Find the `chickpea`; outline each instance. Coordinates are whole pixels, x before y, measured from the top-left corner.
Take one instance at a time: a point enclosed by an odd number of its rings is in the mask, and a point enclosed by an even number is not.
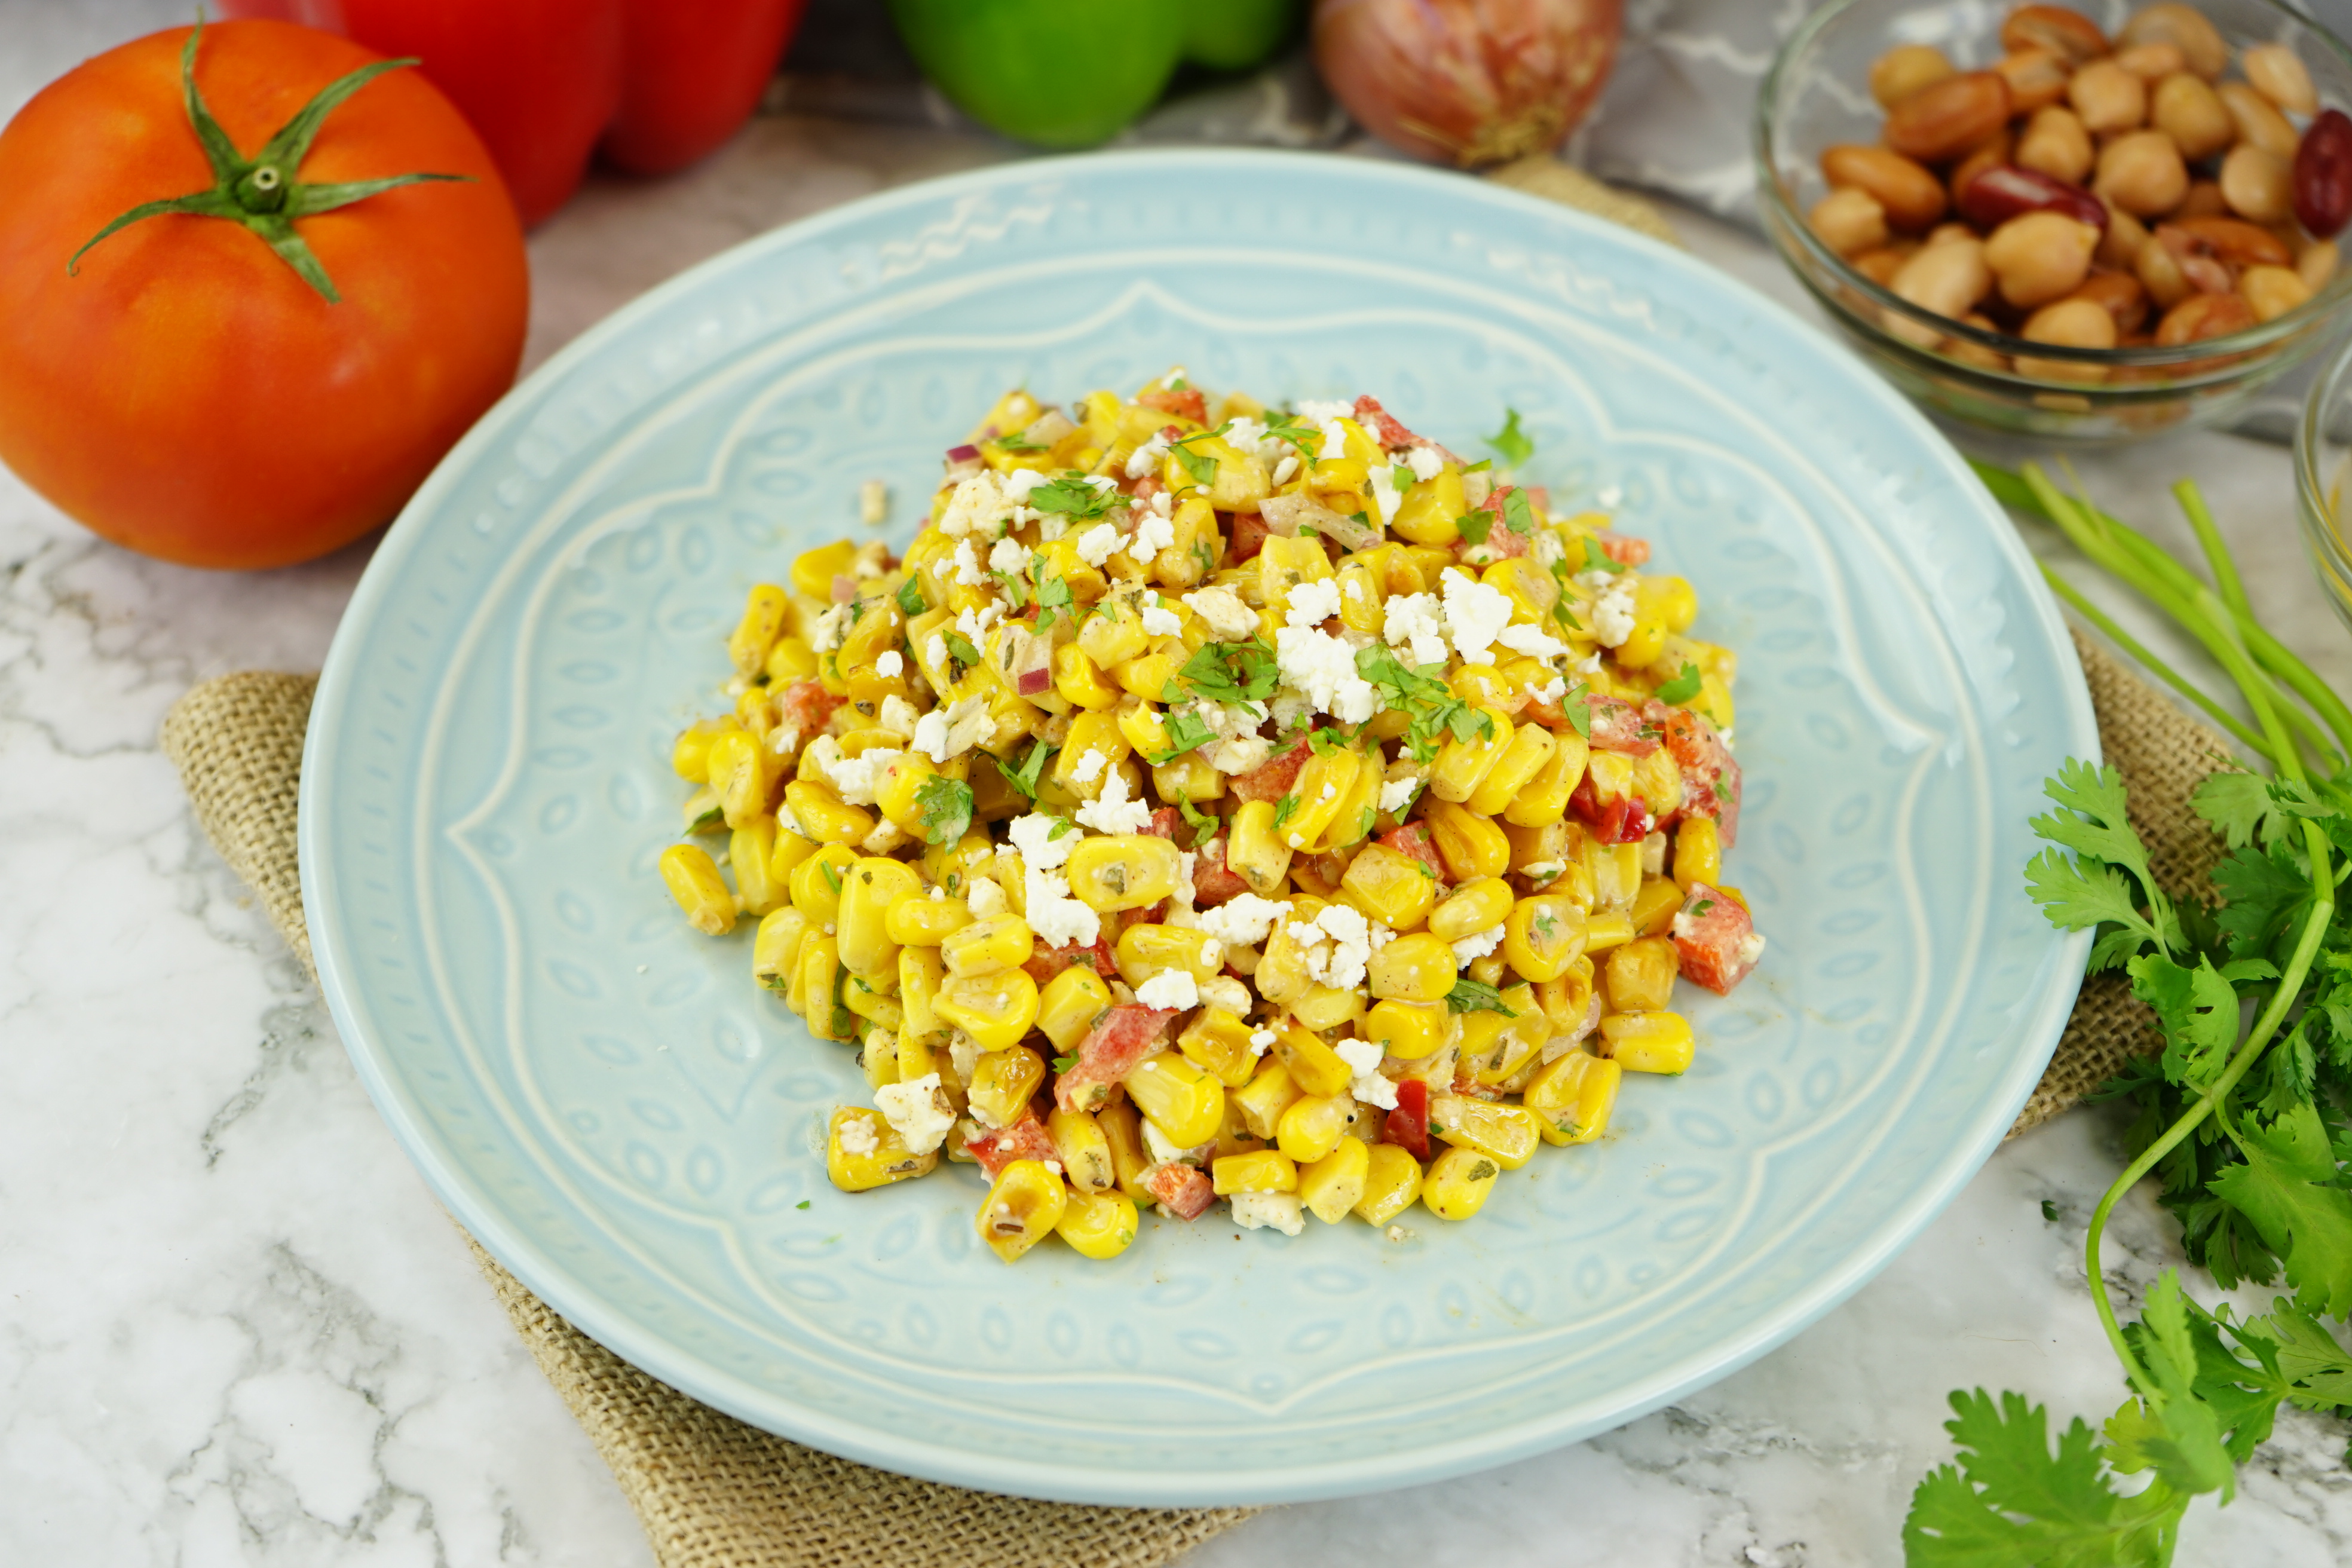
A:
[[[2092,275],[2070,298],[2095,302],[2113,318],[2118,337],[2138,331],[2148,314],[2148,300],[2144,286],[2129,272],[2104,272]]]
[[[2232,148],[2222,163],[2220,181],[2221,192],[2231,212],[2252,222],[2264,225],[2284,223],[2294,216],[2292,170],[2288,162],[2250,142]]]
[[[2248,268],[2239,279],[2238,291],[2251,306],[2258,321],[2268,322],[2308,302],[2314,291],[2297,271],[2278,266],[2259,266]]]
[[[2336,244],[2333,239],[2314,242],[2296,258],[2295,270],[2315,295],[2331,280],[2339,264],[2339,251]]]
[[[1965,222],[1953,221],[1938,225],[1926,236],[1923,244],[1930,247],[1957,240],[1978,239],[1981,237],[1974,228]]]
[[[1881,204],[1890,226],[1901,232],[1916,232],[1927,228],[1944,214],[1947,205],[1946,190],[1934,174],[1915,161],[1883,147],[1845,144],[1825,148],[1820,158],[1825,182],[1832,188],[1852,186],[1867,192]]]
[[[2204,179],[2192,179],[2186,194],[2169,216],[2177,220],[2185,217],[2208,217],[2226,216],[2230,210],[2228,202],[2218,181]]]
[[[2119,52],[2114,56],[2115,62],[2152,85],[2171,75],[2187,69],[2186,58],[2177,45],[2168,41],[2137,46]]]
[[[2217,79],[2229,64],[2229,47],[2216,28],[2201,13],[2190,5],[2169,3],[2147,6],[2129,17],[2115,37],[2118,49],[2167,42],[2179,47],[2189,68],[2209,81]]]
[[[2168,247],[2160,242],[2150,241],[2140,245],[2134,264],[2134,272],[2158,310],[2169,310],[2196,290],[2181,270],[2177,258]]]
[[[2119,209],[2111,209],[2107,226],[2095,258],[2100,266],[2127,271],[2134,264],[2140,249],[2149,237],[2147,229],[2133,216]]]
[[[2042,305],[2074,292],[2084,282],[2100,235],[2095,227],[2062,214],[2045,211],[2023,214],[2002,224],[1984,244],[1984,260],[1998,279],[2002,297],[2012,305],[2026,308]]]
[[[2074,74],[2068,85],[2068,98],[2085,128],[2095,134],[2102,135],[2137,129],[2146,121],[2147,111],[2147,90],[2142,79],[2111,60],[2099,59],[2084,66]]]
[[[2011,160],[2015,164],[2073,184],[2080,184],[2094,167],[2095,153],[2092,140],[2081,119],[2068,108],[2051,106],[2036,111],[2018,141]]]
[[[2224,150],[2238,137],[2237,121],[2214,89],[2197,75],[2180,70],[2157,82],[2150,101],[2150,123],[2172,137],[2185,160],[2202,160]]]
[[[2290,45],[2272,43],[2249,47],[2241,56],[2240,64],[2250,83],[2263,98],[2281,110],[2307,115],[2315,113],[2318,107],[2315,90],[2307,70]]]
[[[2154,341],[2160,346],[2178,346],[2239,331],[2257,324],[2252,307],[2242,295],[2231,293],[2195,293],[2169,310],[2158,326]]]
[[[2118,335],[2113,316],[2096,301],[2069,298],[2046,305],[2028,319],[2021,334],[2029,342],[2077,348],[2105,350],[2115,348]],[[2095,383],[2106,379],[2108,367],[2101,364],[2019,356],[2018,373],[2046,380]]]
[[[2177,144],[2161,131],[2139,131],[2126,133],[2106,143],[2097,157],[2095,190],[2114,205],[2142,218],[2170,212],[2187,193],[2189,176]]]
[[[1940,49],[1926,45],[1906,45],[1891,49],[1872,65],[1868,79],[1873,98],[1883,109],[1891,109],[1911,94],[1957,73],[1954,66]]]
[[[1991,68],[2009,87],[2012,113],[2029,113],[2064,100],[2071,70],[2062,58],[2044,49],[2028,48],[2005,57]]]
[[[2244,83],[2231,82],[2222,84],[2216,91],[2234,120],[2239,140],[2251,142],[2291,163],[2297,153],[2299,139],[2293,127],[2266,99]]]
[[[1852,264],[1856,270],[1882,287],[1891,288],[1896,275],[1914,251],[1911,247],[1890,247],[1871,251],[1853,258]]]
[[[1839,256],[1849,258],[1884,247],[1889,237],[1885,209],[1874,197],[1856,186],[1834,191],[1814,205],[1809,216],[1811,226],[1822,240]]]
[[[2009,356],[1974,341],[1958,337],[1948,337],[1939,347],[1947,358],[1976,368],[2006,373],[2012,367]],[[1978,312],[1970,312],[1960,319],[1965,324],[1989,333],[1998,333],[2002,330],[1990,319]]]
[[[1925,247],[1910,258],[1896,275],[1890,288],[1898,297],[1931,313],[1952,319],[1960,318],[1987,295],[1991,286],[1991,274],[1985,258],[1983,243],[1971,237]],[[1888,331],[1924,349],[1933,349],[1943,334],[1890,311],[1885,322]]]

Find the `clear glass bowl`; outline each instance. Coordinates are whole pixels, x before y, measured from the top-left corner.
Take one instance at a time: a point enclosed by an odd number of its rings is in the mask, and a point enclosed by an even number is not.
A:
[[[2352,630],[2352,517],[2345,507],[2352,488],[2352,343],[2337,353],[2313,386],[2296,437],[2295,450],[2298,514],[2322,588],[2341,620]]]
[[[1759,216],[1781,257],[1837,323],[1888,379],[1930,411],[1985,428],[2041,438],[2089,442],[2130,441],[2178,426],[2226,421],[2261,388],[2329,342],[2352,285],[2349,261],[2304,306],[2250,330],[2187,345],[2097,350],[2034,344],[2033,357],[2095,367],[2096,382],[2043,380],[1965,362],[1890,333],[1885,321],[1901,317],[1948,340],[2006,355],[2021,346],[2018,338],[1969,327],[1914,306],[1855,269],[1813,235],[1805,215],[1828,192],[1818,164],[1823,149],[1843,142],[1878,143],[1884,115],[1866,87],[1871,64],[1901,44],[1935,44],[1963,69],[1988,68],[2004,54],[1998,37],[2008,0],[1837,0],[1809,16],[1785,44],[1761,87],[1754,132]],[[2253,44],[2274,41],[2291,46],[2308,69],[2324,107],[2352,107],[2352,48],[2274,0],[2200,0],[2199,6],[2236,53]],[[2138,5],[2109,2],[2075,6],[2112,35]],[[2352,253],[2352,227],[2336,238]]]

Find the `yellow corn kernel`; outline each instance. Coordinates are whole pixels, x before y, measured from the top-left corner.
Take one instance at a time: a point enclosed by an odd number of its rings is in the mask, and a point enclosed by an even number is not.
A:
[[[1109,772],[1131,754],[1133,748],[1121,731],[1115,714],[1108,711],[1086,711],[1072,719],[1066,742],[1048,771],[1050,778],[1079,799],[1093,800],[1100,795]]]
[[[984,831],[974,828],[954,846],[929,846],[923,852],[918,864],[925,881],[943,889],[949,898],[962,897],[971,875],[977,870],[993,873],[999,858]]]
[[[1082,964],[1070,966],[1053,977],[1042,990],[1037,1023],[1061,1054],[1074,1051],[1113,1000],[1107,985],[1092,968]]]
[[[1498,952],[1474,959],[1464,972],[1471,979],[1482,984],[1499,986],[1507,971],[1507,962]]]
[[[1237,1089],[1250,1082],[1260,1059],[1251,1045],[1254,1028],[1240,1016],[1224,1008],[1213,1005],[1202,1008],[1177,1041],[1179,1052],[1229,1088]]]
[[[1344,1138],[1328,1153],[1299,1171],[1297,1190],[1303,1208],[1326,1224],[1337,1224],[1361,1201],[1367,1193],[1371,1148],[1358,1138]]]
[[[880,815],[910,837],[922,837],[926,830],[923,794],[941,771],[919,753],[907,752],[882,770],[874,781],[875,805]]]
[[[1152,767],[1153,792],[1163,801],[1184,801],[1196,805],[1223,798],[1227,792],[1226,776],[1216,770],[1198,750],[1183,754],[1164,764]]]
[[[708,759],[710,747],[720,734],[740,730],[743,727],[736,718],[729,717],[698,721],[680,732],[673,745],[672,768],[679,778],[699,784],[709,782]]]
[[[1189,655],[1180,639],[1161,637],[1146,651],[1111,668],[1112,679],[1125,692],[1139,699],[1158,700],[1174,679]]]
[[[1055,1109],[1047,1115],[1046,1128],[1071,1187],[1083,1194],[1110,1192],[1117,1181],[1109,1143],[1095,1116],[1087,1111]]]
[[[1123,700],[1112,714],[1121,734],[1134,752],[1147,756],[1165,752],[1171,749],[1171,741],[1161,711],[1151,703],[1129,697]]]
[[[1428,933],[1448,942],[1504,924],[1516,900],[1508,885],[1498,877],[1487,876],[1466,881],[1433,910],[1427,922]]]
[[[1513,908],[1506,926],[1502,952],[1508,965],[1525,980],[1540,983],[1558,979],[1583,952],[1587,939],[1587,915],[1569,896],[1546,893],[1519,900]]]
[[[1685,889],[1695,884],[1717,885],[1721,873],[1721,845],[1719,826],[1713,818],[1694,817],[1685,820],[1676,830],[1674,846],[1673,865],[1674,879]]]
[[[845,845],[829,844],[797,866],[786,879],[793,906],[802,911],[817,927],[836,927],[844,879],[859,858]]]
[[[1235,814],[1229,826],[1227,865],[1260,897],[1271,897],[1284,886],[1294,852],[1275,826],[1276,805],[1271,801],[1246,801]]]
[[[1662,747],[1637,763],[1633,773],[1633,788],[1653,813],[1665,817],[1678,810],[1683,804],[1684,793],[1680,766],[1671,752]]]
[[[1550,612],[1561,595],[1559,582],[1530,555],[1500,560],[1488,564],[1478,573],[1480,582],[1504,594],[1512,603],[1515,624],[1547,626],[1550,619]]]
[[[1081,646],[1069,642],[1055,648],[1052,657],[1055,690],[1072,705],[1090,711],[1112,709],[1123,694]]]
[[[1142,626],[1140,606],[1132,592],[1123,592],[1102,600],[1096,612],[1079,624],[1075,643],[1102,672],[1109,672],[1148,650],[1151,640]]]
[[[1423,931],[1399,937],[1371,955],[1368,963],[1368,984],[1372,997],[1412,1003],[1441,1003],[1459,978],[1454,955],[1449,943]]]
[[[1337,818],[1354,792],[1363,761],[1354,751],[1338,747],[1313,756],[1300,771],[1290,795],[1297,804],[1280,829],[1286,844],[1294,849],[1315,845]]]
[[[1475,710],[1483,721],[1479,731],[1467,740],[1449,738],[1442,747],[1431,771],[1429,791],[1437,801],[1466,802],[1517,738],[1509,715],[1498,708],[1481,705]]]
[[[1318,984],[1310,985],[1306,994],[1295,998],[1287,1005],[1292,1016],[1309,1030],[1321,1033],[1360,1020],[1370,1002],[1360,990],[1333,987]]]
[[[1384,1143],[1366,1147],[1363,1191],[1352,1206],[1352,1211],[1375,1227],[1387,1226],[1420,1196],[1423,1180],[1423,1168],[1408,1151],[1395,1144]]]
[[[850,973],[845,977],[842,988],[843,1005],[854,1015],[881,1027],[894,1037],[903,1026],[903,1009],[897,997],[898,981],[895,972],[871,977]]]
[[[828,786],[810,779],[799,779],[785,786],[785,808],[802,836],[818,844],[856,845],[872,834],[876,825],[874,815],[862,808],[844,804]]]
[[[1362,913],[1401,932],[1419,927],[1435,903],[1436,883],[1425,863],[1380,844],[1369,845],[1351,860],[1340,881],[1341,897]]]
[[[1358,633],[1377,636],[1383,633],[1385,594],[1381,569],[1376,564],[1367,563],[1360,553],[1343,559],[1337,570],[1340,596],[1340,618],[1344,626]]]
[[[732,931],[738,912],[733,893],[729,889],[713,858],[698,846],[676,844],[664,851],[657,863],[663,881],[694,929],[709,935],[724,935]]]
[[[1553,732],[1532,721],[1518,726],[1497,759],[1465,803],[1473,812],[1489,817],[1501,816],[1538,776],[1559,748]]]
[[[1400,549],[1400,554],[1407,568],[1418,574],[1422,585],[1419,590],[1400,588],[1396,580],[1399,574],[1392,567],[1390,586],[1391,592],[1433,591],[1440,584],[1443,572],[1455,565],[1454,553],[1449,549],[1409,543]]]
[[[766,813],[776,773],[776,759],[756,738],[741,729],[720,734],[711,742],[706,759],[710,786],[716,793],[722,816],[729,828],[739,827]]]
[[[1216,1159],[1212,1163],[1211,1173],[1215,1194],[1221,1197],[1242,1193],[1286,1193],[1297,1190],[1298,1172],[1292,1159],[1274,1150],[1261,1150]]]
[[[1698,603],[1693,585],[1680,576],[1664,575],[1642,578],[1637,585],[1639,592],[1650,600],[1650,607],[1663,621],[1668,632],[1678,635],[1686,632],[1696,620],[1698,611]]]
[[[1138,908],[1157,902],[1173,893],[1181,868],[1181,853],[1172,841],[1148,835],[1103,835],[1087,837],[1072,850],[1066,870],[1073,896],[1098,913]]]
[[[1493,1089],[1517,1079],[1541,1050],[1550,1036],[1549,1021],[1528,984],[1521,984],[1499,993],[1508,1015],[1481,1012],[1465,1016],[1459,1048],[1459,1063],[1472,1069],[1475,1082]],[[1478,1025],[1479,1044],[1473,1046],[1473,1024]]]
[[[1387,521],[1390,531],[1413,544],[1428,546],[1450,545],[1461,537],[1454,521],[1468,511],[1459,469],[1449,463],[1432,479],[1415,484],[1401,501],[1395,518]],[[1451,564],[1451,552],[1447,552],[1447,563]]]
[[[790,882],[791,876],[804,861],[816,853],[817,847],[790,828],[779,826],[773,838],[768,864],[768,873],[771,879],[783,887],[786,899],[791,898]]]
[[[938,1019],[932,1004],[943,981],[943,966],[935,949],[907,947],[900,950],[898,962],[898,993],[904,1021],[901,1028],[910,1037],[927,1041],[941,1034],[946,1027]]]
[[[896,1131],[877,1111],[862,1109],[836,1110],[829,1121],[826,1149],[827,1174],[836,1187],[847,1192],[861,1192],[926,1174],[937,1166],[940,1153],[912,1154]],[[861,1131],[847,1131],[855,1123]]]
[[[1344,1092],[1353,1079],[1352,1070],[1329,1045],[1295,1018],[1285,1018],[1272,1027],[1276,1037],[1271,1049],[1300,1092],[1310,1096],[1335,1097]]]
[[[1551,1022],[1553,1036],[1580,1035],[1592,1012],[1596,966],[1591,956],[1579,955],[1557,979],[1536,985],[1538,999]]]
[[[1380,1046],[1386,1055],[1403,1059],[1419,1059],[1429,1056],[1445,1043],[1449,1030],[1449,1011],[1444,1003],[1386,999],[1371,1005],[1359,1030],[1361,1037]]]
[[[988,1052],[1014,1046],[1035,1022],[1041,1003],[1034,981],[1023,970],[1012,969],[991,974],[950,977],[942,983],[931,1001],[932,1013],[942,1022],[965,1031]]]
[[[1278,1058],[1266,1061],[1246,1085],[1235,1091],[1232,1098],[1240,1108],[1243,1122],[1255,1136],[1270,1140],[1276,1137],[1280,1117],[1302,1092],[1293,1080],[1286,1067]]]
[[[1016,1160],[1003,1167],[976,1215],[975,1228],[981,1238],[1006,1263],[1013,1262],[1056,1227],[1066,1213],[1068,1194],[1061,1177],[1047,1170],[1042,1161]]]
[[[1522,1104],[1538,1117],[1538,1131],[1546,1142],[1560,1147],[1594,1142],[1605,1132],[1622,1075],[1622,1065],[1575,1049],[1541,1067],[1529,1079],[1522,1094]]]
[[[1441,1218],[1459,1222],[1474,1216],[1482,1207],[1494,1186],[1502,1167],[1486,1152],[1467,1147],[1453,1147],[1440,1153],[1425,1173],[1419,1195],[1425,1205]]]
[[[1152,564],[1152,577],[1163,586],[1177,589],[1189,588],[1203,581],[1223,552],[1223,541],[1217,526],[1216,509],[1225,503],[1189,496],[1176,504],[1171,519],[1171,544],[1159,552]],[[1221,466],[1218,481],[1218,491],[1225,489],[1228,470]],[[1266,493],[1262,489],[1251,500],[1252,506]]]
[[[1067,1194],[1063,1213],[1054,1228],[1072,1248],[1089,1259],[1103,1260],[1118,1256],[1131,1245],[1139,1232],[1137,1203],[1123,1193],[1075,1191]]]
[[[882,653],[897,650],[904,639],[908,618],[894,596],[864,599],[854,624],[844,635],[835,657],[842,672],[871,671]]]
[[[801,947],[812,928],[806,917],[789,904],[772,910],[761,919],[754,938],[753,973],[756,983],[781,994],[789,991],[796,971]]]
[[[772,646],[763,667],[772,689],[780,689],[818,673],[818,659],[811,645],[801,637],[786,635],[779,637]]]
[[[1276,1125],[1276,1143],[1282,1153],[1303,1166],[1321,1160],[1339,1145],[1359,1117],[1355,1101],[1345,1096],[1307,1095],[1295,1101],[1284,1111]]]
[[[1223,972],[1223,943],[1204,931],[1169,925],[1140,923],[1125,928],[1115,946],[1115,963],[1122,980],[1131,987],[1139,987],[1153,976],[1172,971],[1181,971],[1204,982]]]
[[[1171,1142],[1182,1149],[1194,1147],[1215,1137],[1224,1119],[1224,1089],[1219,1081],[1180,1055],[1160,1051],[1140,1061],[1122,1080],[1131,1100]]]
[[[1685,898],[1683,889],[1673,879],[1659,875],[1645,879],[1628,912],[1628,917],[1639,934],[1645,938],[1661,936],[1670,930],[1675,917]]]
[[[1101,571],[1086,562],[1077,551],[1076,534],[1041,545],[1038,553],[1043,557],[1044,566],[1040,575],[1046,580],[1058,578],[1069,588],[1074,603],[1082,605],[1091,605],[1102,598],[1109,584]]]
[[[1514,685],[1493,662],[1478,662],[1459,666],[1445,680],[1451,694],[1476,709],[1496,708],[1507,710],[1517,692]],[[1489,740],[1507,741],[1510,737],[1505,734],[1488,736]]]
[[[1385,771],[1377,758],[1359,754],[1353,780],[1331,817],[1320,833],[1304,847],[1309,854],[1328,853],[1368,837],[1377,824],[1380,795],[1386,781]]]
[[[1629,916],[1622,912],[1602,912],[1588,917],[1586,953],[1595,957],[1634,940],[1636,933]]]
[[[859,1052],[859,1063],[870,1089],[877,1089],[899,1082],[895,1032],[877,1026],[867,1031]]]
[[[1695,1056],[1695,1040],[1687,1021],[1671,1011],[1610,1014],[1600,1021],[1605,1053],[1625,1070],[1679,1076],[1690,1067]]]
[[[885,915],[886,930],[891,941],[903,944],[937,949],[952,933],[971,924],[973,919],[963,899],[933,898],[919,890],[904,896],[890,905]]]
[[[1458,882],[1502,875],[1509,867],[1509,844],[1501,828],[1487,818],[1475,814],[1456,803],[1441,799],[1429,803],[1423,820],[1449,877]]]
[[[1266,537],[1257,561],[1259,584],[1265,606],[1274,616],[1278,626],[1286,615],[1290,591],[1303,582],[1327,580],[1334,575],[1331,563],[1318,538],[1290,537],[1276,534]]]
[[[1627,910],[1640,890],[1642,876],[1641,847],[1638,844],[1607,845],[1587,839],[1582,858],[1593,882],[1595,909]]]
[[[1488,1156],[1506,1169],[1516,1170],[1526,1164],[1540,1143],[1539,1118],[1522,1105],[1490,1101],[1469,1097],[1441,1095],[1433,1098],[1430,1107],[1430,1130],[1447,1142]]]
[[[1307,970],[1307,949],[1290,929],[1293,925],[1312,926],[1327,904],[1320,899],[1302,894],[1288,900],[1288,912],[1274,919],[1251,979],[1261,998],[1286,1006],[1305,997],[1317,986]]]
[[[950,934],[940,944],[941,956],[952,976],[986,975],[1018,967],[1029,961],[1034,947],[1034,934],[1025,918],[1009,913],[975,921]]]
[[[857,858],[843,874],[836,914],[837,939],[844,966],[857,975],[880,975],[894,973],[899,944],[888,936],[886,914],[890,905],[919,890],[919,879],[913,868],[898,860],[881,857]]]
[[[1140,1176],[1154,1163],[1141,1135],[1139,1113],[1132,1103],[1120,1099],[1093,1112],[1110,1149],[1118,1192],[1140,1204],[1150,1204],[1158,1201],[1141,1184]]]
[[[840,1042],[857,1038],[859,1021],[842,1003],[842,987],[847,974],[839,963],[837,945],[833,938],[814,933],[802,943],[799,971],[793,995],[794,1005],[817,1037]]]
[[[1589,743],[1571,730],[1554,733],[1554,746],[1549,755],[1513,798],[1503,806],[1501,814],[1506,821],[1517,826],[1536,828],[1561,823],[1575,788],[1585,773],[1590,755]]]
[[[1045,1078],[1045,1065],[1034,1051],[1017,1045],[987,1050],[978,1058],[967,1092],[970,1104],[977,1119],[988,1126],[1005,1126],[1020,1120]]]
[[[928,1042],[915,1036],[902,1025],[896,1040],[898,1082],[913,1083],[931,1075],[941,1078],[941,1092],[948,1096],[952,1110],[960,1116],[967,1109],[961,1087],[954,1079],[951,1062],[943,1074],[940,1069],[940,1056]]]
[[[791,582],[796,591],[812,599],[829,602],[834,576],[850,574],[854,569],[857,546],[846,540],[840,540],[803,552],[795,558],[790,570]]]

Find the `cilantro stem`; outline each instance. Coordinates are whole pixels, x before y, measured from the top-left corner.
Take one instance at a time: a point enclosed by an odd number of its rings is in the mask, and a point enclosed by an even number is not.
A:
[[[2048,565],[2042,566],[2042,574],[2054,592],[2117,646],[2195,705],[2246,748],[2273,762],[2268,744],[2249,727],[2219,705],[2129,634]]]
[[[2176,483],[2171,491],[2196,534],[2222,601],[2236,618],[2250,621],[2252,612],[2235,566],[2210,512],[2193,479],[2184,478]]]

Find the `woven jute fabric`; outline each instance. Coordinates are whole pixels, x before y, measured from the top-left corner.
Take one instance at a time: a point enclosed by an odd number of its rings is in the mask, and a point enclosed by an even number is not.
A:
[[[1678,247],[1682,243],[1657,207],[1643,199],[1607,184],[1549,154],[1538,154],[1497,166],[1485,175],[1496,183],[1599,216]]]

